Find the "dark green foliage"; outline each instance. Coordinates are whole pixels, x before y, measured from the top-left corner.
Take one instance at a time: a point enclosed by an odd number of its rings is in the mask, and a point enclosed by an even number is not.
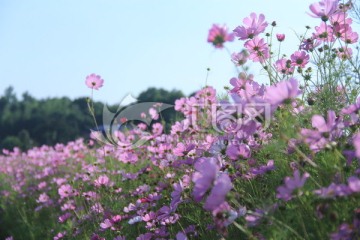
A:
[[[8,87],[0,98],[0,149],[11,149],[16,146],[24,150],[28,149],[35,146],[48,145],[53,145],[57,143],[65,143],[80,137],[87,139],[90,133],[90,129],[96,129],[92,116],[89,111],[86,96],[72,100],[66,97],[58,98],[36,99],[26,92],[22,95],[22,99],[18,99],[12,87]],[[156,102],[174,104],[175,100],[184,96],[182,92],[175,90],[169,91],[162,89],[151,88],[141,93],[138,98],[138,102]],[[169,125],[175,121],[177,112],[172,108],[161,112],[162,120]],[[102,124],[103,102],[94,102],[96,121],[100,127]],[[117,106],[109,106],[110,109],[117,109]]]
[[[28,93],[23,93],[21,101],[17,98],[12,87],[6,89],[4,96],[0,97],[0,148],[12,149],[13,147],[17,146],[24,150],[36,146],[40,146],[44,144],[49,145],[53,145],[57,143],[64,143],[80,137],[88,138],[90,130],[94,126],[92,118],[88,110],[87,103],[87,99],[84,97],[72,100],[66,97],[60,98],[51,98],[38,100],[34,98]],[[101,121],[102,108],[103,104],[99,102],[94,102],[95,110],[97,120]]]

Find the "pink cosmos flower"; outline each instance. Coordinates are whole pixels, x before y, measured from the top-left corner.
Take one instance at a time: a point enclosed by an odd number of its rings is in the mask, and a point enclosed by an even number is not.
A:
[[[352,176],[348,178],[348,186],[351,191],[355,193],[356,193],[360,192],[360,179],[354,176]]]
[[[245,88],[245,86],[247,79],[241,78],[234,78],[230,79],[230,83],[233,87],[230,91],[230,93],[236,93],[240,91],[240,90],[244,90]],[[243,76],[238,76],[241,77]]]
[[[215,48],[223,48],[223,44],[228,41],[230,42],[234,40],[234,36],[232,33],[228,33],[228,29],[225,25],[221,26],[216,24],[215,23],[209,31],[208,37],[207,41],[213,44]]]
[[[110,180],[106,175],[102,175],[100,176],[94,181],[94,185],[98,187],[105,186],[109,186],[110,184]]]
[[[354,135],[352,139],[352,142],[355,148],[355,154],[357,158],[360,158],[360,133],[358,133]]]
[[[341,40],[348,44],[352,44],[357,42],[359,37],[359,36],[357,32],[353,32],[351,28],[349,27],[350,28],[346,29],[348,31],[344,31],[344,32],[341,36]]]
[[[68,212],[64,214],[59,217],[58,219],[60,223],[64,223],[65,221],[71,217],[71,213]]]
[[[309,61],[310,57],[306,52],[302,51],[297,51],[290,56],[291,60],[291,64],[294,66],[296,66],[304,68]]]
[[[347,14],[344,12],[338,12],[334,14],[329,19],[332,26],[343,25],[348,25],[352,24],[352,19],[350,18],[348,18]]]
[[[251,39],[263,32],[264,32],[268,24],[265,20],[265,16],[261,13],[258,17],[255,13],[251,13],[249,17],[243,19],[244,26],[239,26],[234,29],[235,34],[240,40]]]
[[[311,13],[307,13],[311,16],[315,18],[321,18],[321,20],[325,22],[334,14],[335,14],[338,8],[338,4],[339,0],[321,0],[320,2],[311,4],[309,7]]]
[[[163,125],[160,123],[156,123],[152,125],[152,132],[154,136],[160,136],[162,134],[163,130]]]
[[[350,59],[352,57],[352,53],[353,53],[352,49],[348,47],[343,47],[345,48],[341,48],[337,49],[336,54],[337,52],[337,55],[340,59],[345,60]]]
[[[249,146],[245,144],[242,143],[238,145],[232,145],[234,144],[229,145],[226,150],[226,154],[230,159],[235,160],[239,159],[240,157],[244,159],[246,159],[250,157],[251,155],[251,151]]]
[[[319,189],[314,190],[313,192],[321,198],[330,199],[328,198],[334,199],[332,198],[347,196],[353,193],[352,192],[352,191],[347,185],[343,184],[338,184],[332,183],[327,187],[323,187]]]
[[[247,59],[249,55],[249,53],[245,50],[240,51],[242,52],[237,53],[233,53],[231,56],[231,61],[234,62],[235,65],[240,66],[244,65],[247,61]]]
[[[42,193],[42,195],[41,193],[39,197],[37,201],[36,199],[36,202],[41,203],[45,203],[49,201],[50,200],[49,196],[45,193]]]
[[[284,74],[292,74],[294,71],[294,67],[291,63],[291,60],[285,59],[287,58],[283,58],[278,60],[277,60],[274,65],[275,68],[279,73]]]
[[[312,151],[317,152],[325,147],[331,142],[338,138],[342,135],[342,129],[344,126],[343,122],[337,118],[335,112],[329,109],[326,120],[322,115],[314,115],[312,118],[312,126],[317,130],[307,129],[301,129],[300,133],[304,137],[304,141],[309,145]]]
[[[96,203],[90,208],[93,212],[98,213],[103,213],[104,211],[104,209],[100,203]]]
[[[284,41],[285,37],[285,34],[276,34],[277,40],[280,42]]]
[[[270,104],[277,105],[292,99],[293,98],[294,98],[301,93],[301,92],[298,86],[298,82],[295,78],[291,78],[287,81],[284,81],[280,82],[275,85],[269,86],[266,90],[266,92],[265,97]]]
[[[64,232],[60,232],[55,236],[54,236],[53,240],[58,240],[63,239],[66,235],[66,231],[62,231]]]
[[[354,233],[355,230],[353,226],[346,223],[342,223],[338,228],[338,231],[333,233],[331,233],[330,238],[331,236],[331,240],[338,240],[349,239],[353,239]]]
[[[289,177],[286,177],[284,181],[285,183],[284,185],[277,188],[277,198],[282,199],[285,201],[288,201],[293,198],[293,194],[292,196],[293,191],[297,189],[302,188],[306,181],[310,176],[310,174],[305,172],[302,177],[301,175],[300,177],[300,173],[297,169],[294,173],[294,174],[293,178]]]
[[[100,223],[100,227],[103,229],[111,228],[113,225],[114,224],[110,221],[112,220],[106,219],[105,218],[104,222]]]
[[[195,167],[196,171],[193,175],[192,178],[193,183],[194,181],[193,196],[195,201],[200,202],[203,197],[209,189],[214,181],[219,170],[219,167],[215,158],[201,158],[195,163]]]
[[[247,50],[248,50],[250,54],[249,58],[255,62],[259,62],[263,63],[264,61],[270,57],[270,54],[268,45],[263,38],[260,38],[256,37],[252,39],[247,41],[244,45]]]
[[[227,194],[232,188],[233,187],[231,181],[230,177],[225,173],[220,173],[220,174],[217,178],[214,183],[214,185],[207,199],[206,200],[204,207],[206,210],[211,211],[213,210],[221,204],[225,202],[225,198]]]
[[[93,89],[97,90],[104,85],[103,84],[104,81],[100,76],[93,73],[86,77],[86,81],[85,82],[88,87]]]
[[[73,188],[68,184],[64,184],[66,185],[61,185],[61,186],[58,190],[58,192],[61,198],[65,198],[71,196],[73,192]]]
[[[159,118],[159,115],[156,109],[152,108],[150,108],[149,111],[149,113],[151,117],[151,119],[156,120]]]
[[[300,50],[305,50],[307,52],[311,52],[317,47],[321,45],[321,41],[319,41],[316,37],[312,36],[314,37],[308,38],[303,40],[300,46]]]
[[[320,26],[317,26],[315,27],[316,33],[313,33],[313,37],[319,40],[319,41],[328,42],[334,42],[335,40],[333,28],[331,26],[326,24],[325,22],[321,22]]]

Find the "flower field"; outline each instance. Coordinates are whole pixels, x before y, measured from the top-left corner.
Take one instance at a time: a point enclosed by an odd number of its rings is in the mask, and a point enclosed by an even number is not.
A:
[[[102,131],[92,131],[88,140],[78,139],[68,143],[37,147],[24,152],[17,148],[1,151],[0,160],[0,239],[92,239],[131,240],[174,239],[178,240],[193,239],[360,239],[360,97],[360,62],[357,55],[358,34],[353,29],[357,11],[355,4],[335,0],[322,0],[309,6],[308,17],[319,18],[318,26],[307,27],[305,34],[300,36],[290,57],[281,53],[281,43],[286,41],[286,35],[277,32],[276,22],[269,22],[262,13],[252,13],[243,19],[243,23],[231,31],[226,26],[214,24],[209,31],[207,41],[220,51],[227,49],[227,44],[234,44],[242,51],[229,54],[238,74],[228,81],[227,96],[219,96],[213,87],[207,85],[192,96],[176,99],[174,108],[182,117],[168,128],[161,115],[164,104],[156,102],[131,121],[122,115],[114,115],[110,124]],[[84,81],[94,97],[106,82],[99,75],[91,74]],[[267,83],[259,83],[256,76],[249,72],[249,64],[256,64],[266,73]],[[95,115],[91,97],[88,102],[90,114]],[[118,128],[128,121],[127,127]]]

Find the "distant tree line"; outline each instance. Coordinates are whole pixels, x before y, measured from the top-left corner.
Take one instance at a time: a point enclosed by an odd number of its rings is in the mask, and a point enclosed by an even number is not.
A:
[[[18,99],[14,91],[13,87],[8,87],[0,98],[0,149],[11,149],[16,146],[20,147],[23,151],[35,146],[48,145],[53,145],[57,143],[65,143],[80,137],[87,139],[90,133],[90,129],[95,129],[95,123],[88,109],[87,98],[83,97],[72,100],[67,97],[57,98],[37,99],[33,97],[27,92],[22,94],[22,98]],[[175,100],[184,96],[182,92],[177,90],[169,91],[162,89],[151,88],[139,94],[137,102],[161,102],[170,104],[174,104]],[[162,112],[163,120],[169,125],[176,120],[176,112],[171,108]],[[102,119],[103,103],[99,102],[94,102],[95,116],[99,125],[102,125]],[[116,111],[118,106],[109,106],[109,110]]]

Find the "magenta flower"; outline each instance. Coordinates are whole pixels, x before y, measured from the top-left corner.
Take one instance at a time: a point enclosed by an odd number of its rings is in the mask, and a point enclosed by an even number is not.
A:
[[[60,185],[62,186],[58,189],[58,192],[61,198],[65,198],[71,196],[73,192],[73,188],[68,184],[64,185]]]
[[[352,139],[353,144],[355,148],[355,156],[358,158],[360,158],[360,133],[358,133],[354,135]]]
[[[321,45],[321,41],[319,41],[316,37],[312,36],[314,37],[308,38],[303,40],[300,46],[300,50],[304,50],[308,52],[310,51],[311,52],[317,47]]]
[[[297,51],[290,56],[291,60],[291,64],[294,66],[296,66],[304,68],[309,61],[310,57],[306,52],[302,51]]]
[[[339,226],[338,231],[331,234],[331,240],[350,240],[355,238],[353,238],[353,234],[354,230],[353,227],[346,223],[344,223]]]
[[[112,227],[113,225],[113,224],[110,219],[105,219],[104,222],[101,223],[100,226],[102,229],[107,229]]]
[[[149,111],[149,113],[151,117],[151,119],[156,120],[158,120],[159,116],[159,115],[156,109],[154,108],[150,108]]]
[[[266,90],[265,97],[270,104],[274,105],[278,105],[282,103],[286,102],[297,96],[301,93],[300,89],[299,89],[297,80],[291,77],[288,81],[284,81],[280,82],[275,85],[269,86]]]
[[[181,232],[178,232],[176,236],[176,240],[188,240],[188,239],[185,233]]]
[[[341,35],[341,40],[348,44],[353,44],[357,42],[358,42],[359,36],[357,32],[353,32],[351,28],[349,27],[347,28],[342,31],[343,33]]]
[[[343,184],[339,184],[331,183],[328,187],[324,187],[313,191],[313,192],[321,198],[330,199],[328,198],[332,199],[336,197],[348,196],[349,195],[353,192],[351,190],[347,185]]]
[[[302,188],[306,181],[309,176],[310,178],[310,175],[309,174],[305,172],[303,176],[301,178],[300,173],[297,169],[294,173],[293,178],[289,177],[286,177],[284,181],[284,185],[277,188],[277,198],[282,199],[285,201],[288,201],[293,198],[293,194],[294,190]]]
[[[356,193],[360,192],[360,179],[354,176],[352,176],[348,178],[348,186],[351,191],[355,193]]]
[[[68,212],[64,214],[59,217],[58,219],[60,223],[63,223],[72,216],[71,213]]]
[[[336,119],[336,116],[334,111],[329,110],[327,116],[326,121],[323,116],[317,115],[312,116],[312,126],[317,130],[305,129],[301,129],[301,134],[304,138],[304,140],[310,147],[310,149],[316,152],[326,147],[326,145],[333,141],[337,138],[341,136],[344,124]]]
[[[226,42],[230,42],[234,40],[234,36],[232,33],[228,33],[228,29],[225,25],[221,26],[216,24],[213,24],[212,28],[209,31],[208,37],[207,41],[213,44],[215,48],[223,48],[223,44]]]
[[[339,0],[321,0],[320,2],[311,4],[309,7],[311,13],[307,13],[311,16],[317,18],[321,18],[322,21],[326,22],[332,15],[336,13],[338,6],[338,4]]]
[[[328,26],[325,22],[321,22],[320,26],[316,26],[315,28],[316,32],[314,34],[313,32],[313,37],[319,40],[319,41],[328,42],[334,42],[335,40],[334,34],[334,30],[333,29],[329,24]],[[335,30],[339,27],[335,27],[337,28],[334,28]],[[339,31],[341,30],[336,30]],[[337,34],[339,34],[338,32]]]
[[[277,39],[280,43],[281,42],[285,40],[285,34],[276,34]]]
[[[351,58],[353,53],[352,49],[348,47],[345,47],[337,49],[336,53],[338,57],[342,60],[346,60]]]
[[[101,87],[103,86],[104,79],[103,81],[103,78],[102,80],[100,76],[93,73],[86,77],[86,81],[85,82],[88,87],[93,89],[97,90]]]
[[[320,115],[314,115],[312,118],[312,126],[322,133],[331,132],[336,126],[336,116],[335,112],[330,110],[331,111],[328,111],[327,121],[325,121],[324,117]]]
[[[204,207],[206,210],[211,211],[218,207],[221,204],[225,202],[225,198],[227,194],[232,188],[232,184],[229,176],[225,173],[221,173],[217,178],[215,181],[214,185],[207,199],[206,200]]]
[[[180,183],[174,183],[173,186],[174,190],[171,194],[171,198],[172,198],[170,205],[171,209],[176,209],[178,205],[182,200],[181,196],[183,189],[182,183],[180,180]]]
[[[343,12],[338,12],[334,14],[329,19],[332,26],[344,25],[348,25],[352,24],[352,19],[348,17],[347,13]]]
[[[249,54],[246,50],[244,50],[238,53],[233,53],[231,56],[231,61],[234,62],[235,65],[240,66],[244,65],[247,61]]]
[[[258,17],[255,13],[251,13],[249,17],[243,19],[244,26],[239,26],[234,29],[235,34],[240,40],[251,39],[263,32],[264,32],[268,24],[265,20],[265,16],[261,13]]]
[[[263,63],[264,61],[270,57],[270,54],[268,45],[263,38],[260,38],[256,37],[252,39],[247,41],[244,45],[245,47],[249,52],[250,53],[249,58],[255,62],[259,62]]]
[[[251,155],[251,151],[249,146],[245,144],[242,143],[237,145],[232,144],[228,146],[226,150],[226,154],[230,159],[235,160],[236,160],[240,158],[245,159],[249,158]]]
[[[251,168],[249,172],[254,175],[256,176],[258,175],[262,175],[270,171],[273,171],[275,168],[274,164],[274,160],[269,160],[266,165],[263,165],[257,168]]]
[[[60,232],[55,236],[54,236],[53,240],[58,240],[63,239],[66,235],[66,231],[62,231],[64,232]]]
[[[160,123],[156,123],[152,125],[152,132],[154,136],[160,136],[162,134],[163,130],[163,125]]]
[[[38,199],[37,201],[36,199],[36,202],[41,203],[45,203],[49,201],[50,200],[49,196],[45,193],[41,193]]]
[[[194,200],[198,202],[202,200],[203,197],[212,185],[216,177],[217,172],[219,171],[219,167],[215,158],[201,158],[199,159],[198,159],[194,166],[196,171],[193,175],[192,177],[192,181],[193,181],[195,185],[193,189],[193,194]]]
[[[109,178],[105,175],[103,175],[99,176],[94,182],[94,185],[97,187],[105,186],[109,186],[111,183]]]
[[[277,60],[274,65],[275,69],[280,73],[285,74],[292,74],[294,71],[294,67],[291,63],[291,60],[285,59],[287,58],[283,58],[278,60]]]

